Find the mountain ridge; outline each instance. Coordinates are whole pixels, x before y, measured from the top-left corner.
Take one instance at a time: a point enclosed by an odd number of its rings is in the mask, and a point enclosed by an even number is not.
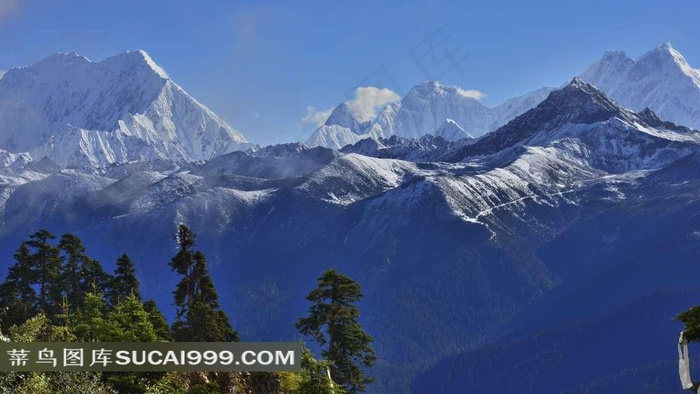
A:
[[[161,67],[157,65],[144,50],[124,52],[99,62],[92,62],[85,57],[74,53],[58,53],[33,65],[9,70],[0,81],[0,128],[8,131],[0,135],[0,147],[15,152],[27,152],[37,160],[45,156],[63,166],[82,167],[99,167],[141,159],[183,161],[204,160],[235,149],[244,149],[250,146],[244,137],[172,81]]]

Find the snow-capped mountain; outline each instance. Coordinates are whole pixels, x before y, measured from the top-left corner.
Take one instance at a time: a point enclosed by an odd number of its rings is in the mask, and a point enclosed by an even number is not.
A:
[[[637,111],[649,107],[663,119],[700,130],[700,70],[692,68],[683,55],[670,44],[666,43],[657,47],[634,60],[629,57],[623,52],[609,51],[604,54],[601,59],[592,65],[579,78],[592,84],[622,105]]]
[[[31,66],[9,70],[0,81],[0,147],[12,152],[27,152],[37,160],[45,156],[62,166],[97,167],[140,159],[183,161],[205,160],[223,153],[248,147],[245,138],[171,80],[165,72],[143,51],[129,51],[100,62],[93,62],[77,54],[58,53]]]
[[[459,140],[465,138],[473,139],[473,137],[467,133],[453,120],[448,118],[431,134],[445,139],[449,141]]]
[[[387,138],[394,135],[410,138],[418,138],[423,135],[436,132],[448,118],[469,135],[478,137],[494,130],[542,102],[555,88],[544,87],[521,96],[510,99],[495,107],[489,108],[460,88],[444,86],[435,81],[426,81],[414,87],[401,101],[387,105],[370,124],[361,123],[354,119],[344,103],[338,106],[331,117],[306,142],[312,146],[322,146],[338,149],[366,138]],[[634,60],[621,51],[608,51],[579,77],[596,87],[623,106],[637,112],[649,107],[662,118],[680,125],[700,129],[700,70],[692,68],[682,54],[668,44],[663,44]]]
[[[521,96],[511,99],[496,107],[491,108],[484,105],[470,93],[457,87],[445,86],[435,81],[426,81],[412,88],[400,101],[389,104],[381,110],[371,122],[361,123],[355,119],[344,103],[336,107],[325,124],[318,128],[306,142],[309,146],[322,146],[338,149],[366,138],[388,138],[394,135],[409,138],[418,138],[424,135],[439,132],[441,128],[449,126],[454,134],[441,136],[447,139],[456,139],[472,136],[480,136],[496,129],[515,117],[540,103],[553,88],[542,88]]]
[[[629,108],[577,77],[560,90],[543,89],[490,110],[458,90],[424,82],[400,102],[388,106],[369,124],[358,122],[346,108],[339,107],[321,129],[355,142],[337,151],[295,143],[225,153],[212,158],[184,151],[207,161],[167,166],[172,147],[190,146],[192,134],[146,134],[141,145],[126,145],[126,156],[139,149],[165,160],[120,164],[98,173],[61,168],[48,158],[34,161],[25,152],[47,146],[10,131],[1,142],[15,146],[0,155],[0,262],[7,264],[23,237],[44,226],[56,233],[73,232],[82,237],[90,254],[107,264],[126,251],[137,262],[144,293],[169,306],[176,277],[164,273],[173,252],[171,235],[178,223],[187,223],[198,235],[198,245],[207,255],[224,307],[246,340],[290,339],[296,335],[290,323],[308,310],[304,298],[318,274],[330,264],[352,274],[364,286],[363,314],[387,370],[378,371],[380,385],[393,373],[390,386],[384,392],[435,392],[433,382],[446,382],[446,393],[490,392],[495,381],[501,391],[542,393],[550,389],[553,365],[558,393],[649,365],[660,369],[677,328],[670,318],[677,302],[653,314],[623,312],[633,303],[648,296],[665,297],[663,291],[697,289],[700,246],[700,132],[667,121],[652,108]],[[146,60],[148,79],[156,88],[144,83],[103,109],[89,88],[72,102],[92,104],[92,112],[45,98],[37,86],[23,97],[45,113],[57,113],[70,120],[67,137],[48,131],[44,137],[55,142],[52,152],[57,161],[94,155],[86,148],[115,140],[92,140],[123,120],[164,113],[148,109],[143,116],[132,115],[142,107],[175,108],[153,104],[171,80]],[[494,126],[510,117],[506,124],[479,138],[450,141],[437,134],[457,136],[480,122]],[[464,363],[432,364],[439,359],[485,346],[482,357],[468,357]],[[429,384],[411,387],[412,369],[431,372]],[[581,356],[597,361],[596,368],[583,371],[571,360]],[[620,342],[636,326],[643,326],[648,336]],[[617,349],[601,358],[600,336]],[[619,307],[624,318],[594,319]],[[599,69],[619,68],[629,61],[620,58]],[[509,338],[523,333],[534,334],[523,343]],[[503,363],[514,381],[502,379]],[[76,142],[80,149],[75,157],[67,153]],[[157,119],[181,120],[175,113]],[[109,161],[94,152],[98,164]],[[64,90],[83,92],[68,83]],[[42,114],[41,124],[53,124]],[[212,155],[228,151],[211,148]],[[484,374],[462,373],[484,369]]]
[[[471,95],[456,87],[444,86],[435,81],[426,81],[412,88],[401,101],[390,104],[380,112],[368,132],[375,138],[396,135],[411,138],[415,138],[436,131],[446,119],[453,119],[463,130],[472,135],[481,135],[495,128],[497,121],[497,116],[493,111]]]

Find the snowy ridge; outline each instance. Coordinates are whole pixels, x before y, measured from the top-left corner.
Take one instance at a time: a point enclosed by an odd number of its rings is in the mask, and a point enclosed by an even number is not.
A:
[[[580,76],[583,80],[592,84],[622,105],[639,112],[648,107],[666,120],[700,130],[700,70],[692,68],[683,55],[670,44],[666,43],[655,48],[635,60],[631,59],[624,52],[614,51],[607,51],[601,59],[592,65]]]
[[[443,138],[448,141],[459,140],[465,138],[474,138],[467,133],[453,120],[448,118],[445,122],[438,127],[432,134],[439,137]]]
[[[346,103],[337,106],[325,124],[318,128],[306,142],[309,146],[322,146],[338,149],[367,138],[388,138],[394,135],[409,138],[419,138],[424,135],[439,132],[446,122],[463,131],[453,130],[448,136],[440,135],[450,140],[483,135],[496,129],[515,117],[540,103],[554,88],[542,88],[521,96],[513,98],[494,108],[489,108],[457,87],[445,86],[436,81],[426,81],[412,88],[401,101],[389,104],[380,111],[374,120],[364,123],[357,121],[347,109]]]
[[[245,138],[185,92],[143,51],[129,51],[97,63],[77,54],[56,54],[32,66],[9,70],[0,82],[0,129],[5,130],[0,136],[0,146],[12,152],[29,152],[32,157],[39,158],[46,156],[62,166],[84,167],[99,167],[141,159],[183,161],[205,160],[217,155],[248,146]]]

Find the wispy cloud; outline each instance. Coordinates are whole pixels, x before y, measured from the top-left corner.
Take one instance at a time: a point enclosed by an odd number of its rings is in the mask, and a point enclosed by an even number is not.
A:
[[[376,115],[376,110],[392,102],[398,101],[400,97],[397,93],[387,88],[365,87],[359,87],[356,91],[356,98],[347,102],[348,107],[357,120],[361,122],[372,120]]]
[[[463,96],[465,97],[472,98],[477,100],[481,100],[482,98],[486,97],[486,94],[478,90],[465,90],[458,87],[456,87],[458,93]]]
[[[7,18],[19,12],[22,7],[24,0],[0,0],[0,24],[4,23]]]
[[[306,127],[307,125],[311,125],[317,127],[323,125],[330,115],[333,109],[333,108],[328,109],[324,110],[317,110],[317,108],[313,106],[307,106],[306,110],[307,112],[305,116],[301,120],[302,126]]]
[[[2,79],[2,78],[5,74],[8,71],[6,70],[0,69],[0,79]]]
[[[346,102],[345,103],[352,114],[358,121],[363,122],[371,120],[376,116],[377,110],[392,102],[398,101],[401,97],[395,92],[387,88],[365,87],[358,87],[355,92],[355,98]],[[315,107],[307,106],[307,114],[300,120],[303,126],[309,125],[320,126],[324,124],[332,112],[334,108],[319,110]]]

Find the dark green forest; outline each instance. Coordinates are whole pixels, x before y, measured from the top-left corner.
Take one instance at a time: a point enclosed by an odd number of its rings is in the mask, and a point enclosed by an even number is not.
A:
[[[179,248],[169,263],[163,262],[163,269],[169,269],[180,278],[173,292],[172,302],[176,309],[175,320],[169,323],[154,300],[142,298],[136,265],[126,253],[117,258],[114,272],[108,273],[100,262],[90,257],[80,238],[72,234],[63,234],[59,239],[46,229],[39,230],[19,245],[4,282],[0,286],[0,336],[14,342],[149,342],[166,341],[189,342],[223,342],[242,341],[228,315],[221,309],[215,285],[210,275],[205,254],[196,248],[196,236],[186,225],[180,225],[173,238]],[[303,346],[301,372],[104,372],[0,372],[1,392],[22,393],[171,393],[194,394],[244,392],[253,394],[274,393],[297,394],[335,394],[364,392],[374,379],[368,373],[376,358],[372,345],[373,339],[358,322],[360,313],[356,304],[363,298],[358,282],[330,268],[318,278],[318,288],[311,290],[307,299],[310,303],[308,315],[293,323],[303,336],[311,340],[320,357],[316,358],[307,347]]]

